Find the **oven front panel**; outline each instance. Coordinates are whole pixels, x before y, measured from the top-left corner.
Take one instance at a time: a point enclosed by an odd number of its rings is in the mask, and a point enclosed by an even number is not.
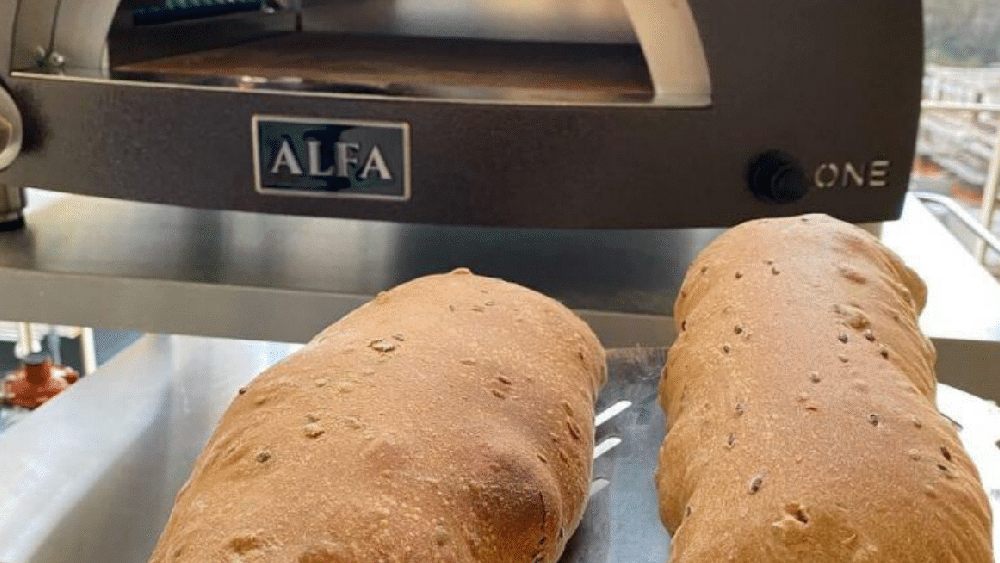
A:
[[[11,167],[0,174],[0,182],[102,196],[202,207],[303,215],[352,217],[410,222],[559,227],[656,228],[729,225],[753,217],[821,211],[858,223],[897,218],[906,190],[916,134],[922,67],[921,6],[907,0],[813,2],[791,6],[779,0],[759,0],[730,6],[702,0],[692,3],[711,73],[712,105],[704,108],[668,108],[638,103],[497,102],[382,95],[268,91],[15,73],[5,79],[22,112],[26,128],[23,151]],[[256,189],[253,119],[262,114],[296,120],[369,121],[402,124],[408,129],[410,193],[406,199],[284,197]],[[748,167],[758,154],[780,150],[805,184],[806,194],[790,204],[754,195],[747,186]],[[321,172],[333,163],[316,165]]]

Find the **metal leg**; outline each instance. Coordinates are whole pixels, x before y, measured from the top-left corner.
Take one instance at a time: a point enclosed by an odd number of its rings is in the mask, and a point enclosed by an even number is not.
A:
[[[987,246],[995,252],[1000,253],[1000,239],[986,227],[982,225],[968,212],[952,198],[941,194],[915,191],[910,193],[923,203],[932,203],[940,205],[974,234],[977,236],[977,245]]]
[[[55,326],[50,325],[48,333],[46,335],[46,341],[48,350],[54,364],[57,365],[62,365],[61,351],[60,346],[61,340]]]
[[[8,186],[0,184],[0,232],[5,231],[16,230],[24,227],[24,219],[23,212],[25,205],[25,200],[22,189]]]
[[[82,369],[82,374],[86,376],[91,374],[97,369],[95,342],[92,328],[82,327],[80,335],[80,346]]]
[[[994,149],[986,182],[984,186],[983,197],[980,219],[981,224],[988,230],[991,226],[993,218],[997,205],[998,191],[1000,191],[1000,129],[994,142]],[[984,260],[987,246],[981,238],[976,244],[975,251],[975,255],[981,264]]]
[[[41,346],[34,333],[34,328],[30,323],[22,322],[18,324],[18,340],[15,349],[15,355],[18,359],[22,359],[31,354],[36,353],[41,351]]]

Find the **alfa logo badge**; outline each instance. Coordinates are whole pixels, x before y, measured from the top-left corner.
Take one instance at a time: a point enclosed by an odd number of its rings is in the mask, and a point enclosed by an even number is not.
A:
[[[264,194],[311,197],[334,197],[391,200],[408,200],[410,195],[409,126],[405,123],[283,117],[258,115],[253,118],[254,159],[256,190]]]

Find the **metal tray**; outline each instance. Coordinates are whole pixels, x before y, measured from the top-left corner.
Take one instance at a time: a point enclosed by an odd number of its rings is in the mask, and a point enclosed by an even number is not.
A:
[[[297,345],[178,336],[147,336],[60,396],[0,434],[0,563],[94,561],[145,562],[168,516],[176,492],[187,477],[194,460],[238,388],[262,370],[297,349]],[[655,397],[665,354],[662,349],[636,348],[609,351],[609,382],[598,399],[594,478],[590,501],[581,526],[571,540],[562,561],[576,563],[662,563],[669,555],[669,538],[659,521],[653,474],[666,424]],[[1000,512],[1000,412],[996,405],[943,385],[939,387],[939,406],[961,426],[962,441],[979,467],[996,514]],[[995,521],[994,538],[1000,535]]]
[[[665,436],[665,417],[657,402],[658,385],[666,356],[662,349],[638,348],[610,350],[608,354],[609,380],[598,399],[596,413],[594,478],[586,512],[579,528],[570,541],[562,559],[562,563],[664,563],[669,555],[669,537],[659,520],[658,499],[653,477],[661,444]]]
[[[563,563],[663,563],[669,554],[669,537],[659,520],[658,501],[653,479],[661,442],[665,436],[665,417],[657,402],[658,383],[666,359],[663,349],[635,348],[610,350],[608,355],[609,381],[598,400],[594,476],[588,508],[580,527],[572,539],[563,558]],[[957,425],[962,442],[979,469],[994,513],[994,550],[1000,554],[1000,409],[994,404],[944,384],[938,386],[938,408]]]

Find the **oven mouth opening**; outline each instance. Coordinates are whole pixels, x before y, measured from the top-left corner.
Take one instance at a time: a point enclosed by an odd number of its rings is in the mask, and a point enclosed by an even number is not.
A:
[[[703,108],[711,103],[708,69],[692,13],[685,1],[623,0],[468,0],[459,4],[451,0],[122,0],[103,0],[88,7],[89,0],[60,0],[52,21],[51,54],[20,54],[22,72],[212,87],[461,101],[468,100],[534,103],[630,104]],[[101,25],[90,25],[108,18],[106,34],[100,34]],[[31,44],[27,37],[19,38],[18,45]]]
[[[556,102],[650,102],[656,97],[641,50],[637,45],[508,42],[468,38],[392,37],[303,32],[279,35],[231,46],[125,64],[111,68],[111,78],[258,89],[456,99],[492,99]]]

